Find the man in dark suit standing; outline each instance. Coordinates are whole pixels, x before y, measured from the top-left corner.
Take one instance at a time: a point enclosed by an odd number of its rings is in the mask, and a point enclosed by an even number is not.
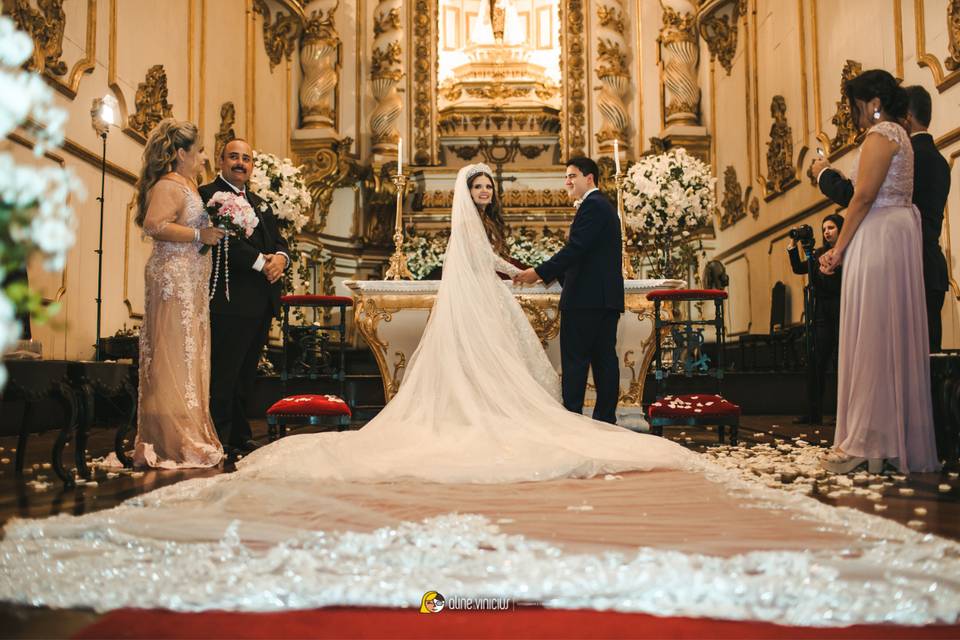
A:
[[[588,371],[591,366],[597,394],[593,416],[595,420],[616,424],[616,408],[619,397],[619,363],[616,351],[617,324],[624,309],[624,282],[622,273],[621,236],[618,215],[609,201],[597,188],[599,170],[595,162],[588,158],[573,158],[566,165],[565,187],[577,208],[566,245],[550,259],[534,269],[528,269],[515,276],[514,281],[520,283],[550,282],[558,279],[563,287],[559,306],[561,317],[560,336],[563,404],[570,411],[582,414]]]
[[[908,113],[902,124],[910,135],[914,158],[914,175],[913,202],[921,213],[923,248],[923,271],[926,300],[930,353],[941,352],[942,326],[941,313],[946,292],[949,287],[947,265],[939,244],[943,221],[943,214],[950,188],[950,172],[948,163],[936,148],[932,135],[928,131],[932,113],[930,94],[920,85],[905,88],[909,98]],[[822,193],[841,206],[847,207],[854,192],[853,184],[824,160],[820,159],[814,162],[811,169]]]
[[[259,223],[249,238],[231,236],[225,261],[229,263],[229,301],[226,296],[226,280],[223,262],[210,304],[211,324],[211,362],[210,403],[211,415],[225,450],[233,456],[251,451],[259,446],[253,439],[245,408],[246,401],[252,394],[261,353],[267,340],[272,318],[280,314],[281,277],[290,262],[286,241],[279,232],[275,216],[264,200],[245,188],[253,169],[253,153],[249,144],[240,138],[226,143],[221,153],[219,176],[212,182],[199,188],[204,204],[218,191],[243,194],[257,213]],[[221,245],[210,251],[215,262],[221,249]]]

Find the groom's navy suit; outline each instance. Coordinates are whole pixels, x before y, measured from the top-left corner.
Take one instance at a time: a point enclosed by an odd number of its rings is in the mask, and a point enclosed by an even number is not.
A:
[[[238,449],[251,439],[251,429],[246,416],[245,403],[252,395],[261,353],[267,340],[272,319],[279,314],[282,279],[271,284],[262,272],[252,268],[261,254],[288,253],[287,243],[279,231],[275,216],[262,199],[248,190],[244,193],[257,214],[260,221],[249,238],[231,237],[229,242],[230,300],[226,300],[224,265],[221,264],[215,294],[210,302],[211,346],[210,412],[222,443],[226,449]],[[219,175],[214,181],[198,188],[205,204],[218,191],[235,193],[234,189]],[[209,253],[216,261],[219,247]]]
[[[561,325],[560,332],[563,401],[566,408],[574,413],[582,413],[588,370],[591,366],[597,395],[593,419],[615,424],[619,389],[619,363],[616,351],[617,324],[624,309],[624,283],[622,271],[621,237],[619,219],[614,208],[606,197],[598,191],[592,191],[582,202],[572,222],[567,243],[558,253],[534,270],[546,284],[558,279],[562,286],[560,302]]]

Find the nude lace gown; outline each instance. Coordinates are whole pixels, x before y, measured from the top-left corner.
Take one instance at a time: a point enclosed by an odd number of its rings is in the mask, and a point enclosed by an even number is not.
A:
[[[209,302],[208,297],[211,262],[208,254],[200,255],[200,243],[169,242],[155,239],[153,251],[145,267],[145,312],[140,335],[139,403],[134,462],[137,466],[168,468],[210,467],[218,464],[224,454],[209,412],[210,348]],[[166,206],[154,208],[144,221],[144,232],[152,238],[171,222],[194,228],[209,226],[209,219],[199,195],[194,190],[165,178],[151,189],[149,199],[163,198]],[[175,215],[162,219],[153,213],[158,210],[175,211]]]

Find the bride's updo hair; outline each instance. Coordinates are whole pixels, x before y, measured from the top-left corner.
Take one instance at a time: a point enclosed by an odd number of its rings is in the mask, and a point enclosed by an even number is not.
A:
[[[859,123],[860,115],[856,100],[867,102],[875,98],[879,98],[882,109],[888,116],[896,120],[900,120],[906,116],[909,102],[909,95],[896,78],[886,71],[881,69],[875,69],[866,71],[847,81],[844,85],[844,94],[847,100],[855,123]]]
[[[496,183],[492,176],[483,170],[472,174],[467,179],[468,190],[472,189],[474,182],[481,176],[487,177],[493,186],[491,199],[484,211],[480,211],[482,220],[489,240],[495,252],[505,257],[508,253],[505,239],[506,235],[506,225],[503,217],[501,204],[497,194]]]
[[[199,135],[197,126],[190,122],[169,118],[161,121],[151,132],[144,149],[142,170],[137,185],[137,213],[135,219],[136,224],[142,227],[146,215],[147,193],[162,177],[175,169],[178,149],[189,151],[198,140]]]

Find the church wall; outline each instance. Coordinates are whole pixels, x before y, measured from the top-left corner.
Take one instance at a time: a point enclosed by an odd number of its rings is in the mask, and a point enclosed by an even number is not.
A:
[[[730,335],[768,331],[771,286],[780,279],[788,286],[788,324],[801,323],[803,277],[792,275],[786,253],[787,231],[804,222],[814,227],[819,242],[821,219],[838,208],[825,199],[806,173],[818,145],[829,151],[831,139],[838,134],[833,122],[841,96],[842,71],[848,59],[861,63],[863,69],[882,67],[902,78],[905,85],[922,84],[933,97],[933,119],[931,130],[944,156],[953,162],[953,184],[941,243],[949,259],[952,289],[944,308],[944,347],[960,347],[957,280],[960,268],[951,248],[960,245],[960,224],[949,221],[959,210],[956,161],[960,137],[960,112],[956,108],[958,88],[938,80],[934,67],[939,63],[941,77],[950,74],[941,61],[949,57],[945,2],[854,0],[840,3],[817,0],[750,0],[738,21],[739,31],[730,74],[712,57],[706,42],[702,42],[700,74],[704,120],[713,139],[711,155],[718,180],[718,203],[722,202],[728,189],[724,180],[726,168],[733,165],[743,196],[737,220],[723,229],[718,218],[715,257],[726,265],[731,278]],[[771,174],[767,156],[774,120],[770,111],[774,95],[784,96],[793,178],[772,189],[766,183]],[[850,145],[832,151],[832,164],[848,175],[857,158]],[[925,50],[939,62],[926,62],[918,50],[916,10],[923,11]],[[754,197],[758,198],[755,213],[749,210]],[[747,301],[740,299],[737,292],[749,292]]]
[[[133,222],[134,183],[140,168],[144,139],[129,128],[129,119],[137,110],[137,90],[153,65],[163,65],[173,117],[191,120],[200,126],[208,156],[213,157],[222,103],[232,101],[236,108],[235,134],[252,138],[257,149],[288,156],[289,129],[294,126],[295,103],[285,112],[276,105],[290,104],[291,69],[296,63],[296,53],[271,71],[263,43],[262,17],[253,10],[253,0],[165,0],[161,4],[134,0],[64,0],[64,61],[70,69],[63,80],[50,80],[61,87],[56,94],[57,104],[69,112],[64,148],[37,160],[28,149],[29,140],[16,134],[3,144],[20,160],[41,165],[58,161],[71,168],[81,179],[87,193],[86,200],[76,204],[77,242],[69,253],[64,273],[47,273],[38,265],[29,265],[30,282],[40,288],[48,299],[60,301],[61,311],[49,326],[33,325],[34,336],[43,342],[45,358],[91,359],[95,341],[98,243],[101,141],[91,127],[90,108],[93,100],[110,92],[120,103],[121,128],[112,128],[108,136],[104,207],[102,336],[110,336],[124,327],[138,326],[143,310],[143,267],[151,249]],[[271,1],[266,4],[275,13],[287,5]],[[250,74],[247,61],[255,63]]]

